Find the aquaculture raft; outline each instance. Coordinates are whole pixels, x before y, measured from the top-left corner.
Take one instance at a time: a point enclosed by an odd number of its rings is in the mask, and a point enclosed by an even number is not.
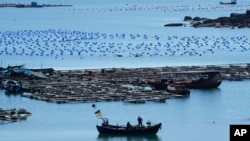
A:
[[[26,120],[27,117],[31,115],[31,113],[26,110],[27,109],[21,108],[17,110],[15,109],[6,109],[0,108],[0,123],[9,122],[15,122],[19,121]]]

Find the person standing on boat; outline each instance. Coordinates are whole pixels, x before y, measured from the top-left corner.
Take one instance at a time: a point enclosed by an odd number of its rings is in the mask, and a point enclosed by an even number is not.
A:
[[[142,127],[142,122],[143,120],[139,115],[137,119],[138,121],[138,126],[141,127]]]

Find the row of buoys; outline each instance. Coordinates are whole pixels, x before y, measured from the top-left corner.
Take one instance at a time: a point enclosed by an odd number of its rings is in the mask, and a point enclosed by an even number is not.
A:
[[[154,35],[125,33],[119,34],[117,33],[113,34],[94,32],[89,32],[77,31],[48,29],[50,30],[30,30],[12,31],[0,32],[0,55],[19,56],[44,56],[58,58],[64,58],[65,55],[73,56],[77,56],[81,59],[87,56],[113,56],[120,57],[127,56],[131,57],[154,56],[167,56],[184,55],[193,56],[197,55],[201,56],[206,53],[215,53],[218,51],[238,51],[243,52],[250,51],[250,42],[248,37],[244,36],[222,37],[206,36],[200,37],[202,36],[164,36]]]
[[[94,7],[88,8],[90,7],[82,8],[77,8],[79,9],[73,8],[72,8],[68,10],[77,11],[92,11],[111,12],[131,11],[154,11],[169,12],[188,11],[232,11],[245,11],[250,5],[249,3],[233,5],[220,5],[219,3],[217,4],[192,4],[178,5],[174,4],[156,5],[149,4],[151,5],[143,4],[128,4],[121,6],[114,6],[98,7]]]
[[[139,33],[134,34],[130,33],[131,34],[124,34],[126,33],[118,34],[119,33],[112,34],[96,32],[90,32],[78,31],[72,30],[74,31],[66,30],[60,30],[62,29],[57,30],[53,29],[48,29],[50,30],[31,31],[33,30],[12,31],[0,32],[1,35],[4,35],[0,38],[3,38],[0,41],[1,44],[3,40],[7,40],[6,44],[11,44],[14,40],[21,43],[27,41],[25,42],[30,42],[30,41],[34,42],[43,41],[49,41],[53,42],[62,41],[62,42],[71,41],[88,40],[102,39],[105,40],[110,39],[108,40],[117,39],[145,39],[143,40],[152,39],[158,40],[160,37],[157,35],[155,35],[150,38],[145,34],[137,34]],[[86,44],[88,43],[90,42],[86,42]],[[34,38],[30,38],[33,37],[34,35]]]

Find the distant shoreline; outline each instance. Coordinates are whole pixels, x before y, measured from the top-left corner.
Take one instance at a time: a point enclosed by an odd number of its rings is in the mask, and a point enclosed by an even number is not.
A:
[[[7,3],[0,3],[0,8],[2,7],[6,7],[21,8],[35,8],[50,7],[70,7],[73,5],[59,4],[38,4],[35,2],[34,2],[30,4],[23,4]]]

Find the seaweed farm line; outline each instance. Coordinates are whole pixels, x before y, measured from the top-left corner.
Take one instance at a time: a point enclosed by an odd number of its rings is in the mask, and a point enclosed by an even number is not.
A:
[[[25,92],[20,95],[24,97],[50,102],[59,103],[86,102],[109,101],[119,101],[135,103],[145,103],[146,101],[165,102],[166,99],[173,98],[186,97],[170,93],[165,90],[160,90],[152,89],[148,83],[143,83],[151,81],[158,82],[164,79],[180,79],[185,76],[173,76],[174,72],[189,71],[202,71],[215,70],[220,72],[220,79],[225,80],[235,80],[250,79],[250,64],[232,64],[230,65],[221,65],[199,66],[162,67],[156,68],[130,68],[132,69],[121,68],[81,70],[67,70],[69,71],[56,70],[46,78],[38,78],[25,75],[10,76],[2,75],[1,78],[2,82],[7,80],[14,79],[22,84]],[[167,72],[168,76],[162,75]],[[188,75],[193,75],[189,73]]]

